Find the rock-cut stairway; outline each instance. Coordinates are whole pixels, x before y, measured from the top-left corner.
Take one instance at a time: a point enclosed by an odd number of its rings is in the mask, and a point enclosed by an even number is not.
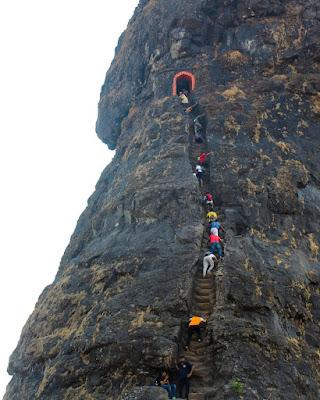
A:
[[[208,348],[211,339],[206,330],[203,334],[203,341],[198,343],[196,335],[193,336],[188,351],[184,350],[184,342],[180,348],[179,356],[185,356],[187,360],[193,364],[193,374],[190,383],[190,389],[189,400],[204,400],[206,393],[212,389],[213,379],[212,372],[212,357]],[[204,224],[204,228],[201,246],[200,257],[194,277],[192,293],[190,314],[203,316],[204,315],[210,316],[213,311],[215,295],[215,285],[214,272],[209,274],[203,278],[202,256],[208,249],[208,232]],[[195,142],[193,132],[190,132],[189,141],[189,158],[193,171],[197,163],[197,160],[201,152],[208,152],[207,142],[199,144]],[[205,172],[204,186],[200,189],[202,192],[209,191],[210,173],[209,167]],[[204,209],[204,220],[206,213]]]

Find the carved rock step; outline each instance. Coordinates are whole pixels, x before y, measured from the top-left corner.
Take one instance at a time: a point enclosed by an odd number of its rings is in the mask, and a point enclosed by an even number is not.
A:
[[[201,264],[201,268],[199,268],[196,272],[195,276],[193,277],[197,280],[207,281],[211,281],[212,279],[212,274],[207,274],[204,278],[203,275],[203,268]]]
[[[195,310],[199,311],[201,314],[204,313],[210,312],[212,308],[212,305],[210,303],[206,303],[204,304],[194,304],[192,309]]]
[[[191,400],[205,400],[205,394],[203,393],[190,393],[188,399]]]
[[[205,302],[207,303],[194,303],[192,309],[193,310],[198,310],[202,313],[209,310],[209,312],[212,308],[212,306],[210,302]]]
[[[212,281],[212,275],[213,277],[212,273],[208,273],[204,278],[203,275],[203,268],[201,264],[201,269],[199,268],[196,273],[194,278],[197,280],[204,281]]]
[[[198,274],[194,277],[195,281],[195,285],[199,283],[208,283],[212,285],[212,274],[210,273],[205,277],[203,277],[202,272]]]
[[[194,293],[197,293],[205,295],[205,294],[208,295],[213,292],[213,285],[209,285],[205,284],[204,286],[199,284],[194,286]]]
[[[196,284],[195,284],[194,288],[195,292],[197,289],[202,290],[207,290],[212,292],[213,290],[213,286],[211,282],[200,282]]]
[[[189,400],[204,400],[205,398],[206,393],[208,393],[212,391],[212,386],[211,388],[210,385],[207,387],[202,387],[196,388],[198,387],[192,388],[191,386],[191,393],[189,393]],[[179,400],[181,399],[176,399]]]
[[[205,350],[207,349],[207,343],[201,342],[197,342],[196,340],[192,340],[190,345],[190,349],[192,352],[197,351],[203,351],[202,355],[203,354],[205,354]],[[188,352],[188,350],[186,353],[187,356]]]
[[[193,297],[193,304],[199,304],[208,303],[210,301],[211,293],[212,292],[207,292],[209,293],[200,293],[196,294],[196,292]]]
[[[200,286],[194,289],[194,296],[201,296],[202,298],[206,297],[208,300],[213,293],[213,288],[211,287],[200,287]]]
[[[212,274],[210,273],[208,274],[204,277],[203,278],[202,266],[201,269],[198,269],[195,275],[194,279],[197,281],[207,282],[211,282],[212,280]]]
[[[194,290],[198,289],[205,290],[201,293],[205,293],[206,290],[208,294],[212,292],[213,286],[211,282],[199,282],[199,283],[194,285]]]
[[[213,292],[210,290],[206,291],[208,292],[201,291],[195,292],[192,299],[193,303],[192,303],[194,307],[193,308],[198,304],[205,303],[210,303],[210,301],[212,298]]]
[[[202,365],[206,364],[207,358],[208,357],[206,353],[198,353],[190,351],[186,351],[185,353],[184,351],[184,356],[193,364],[197,364]]]
[[[193,314],[196,315],[202,316],[205,317],[206,315],[211,313],[211,309],[207,310],[200,310],[196,308],[193,309]]]

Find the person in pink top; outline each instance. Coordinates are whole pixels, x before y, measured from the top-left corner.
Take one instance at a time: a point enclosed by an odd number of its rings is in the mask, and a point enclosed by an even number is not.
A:
[[[221,243],[223,243],[222,239],[218,236],[213,234],[210,234],[209,240],[210,246],[210,253],[214,254],[217,253],[219,257],[219,258],[223,256],[222,251]]]

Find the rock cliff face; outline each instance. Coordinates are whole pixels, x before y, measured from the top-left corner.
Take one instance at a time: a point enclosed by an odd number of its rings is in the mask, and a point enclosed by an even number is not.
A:
[[[204,310],[210,314],[207,329],[212,335],[204,341],[203,355],[190,351],[190,357],[198,357],[192,387],[207,387],[203,394],[192,395],[194,399],[237,399],[243,392],[244,399],[319,399],[320,375],[319,325],[320,307],[319,233],[320,229],[320,46],[320,8],[318,0],[141,0],[117,47],[115,57],[102,88],[97,125],[97,134],[116,154],[112,162],[103,172],[65,252],[55,281],[45,289],[23,330],[17,347],[10,359],[8,370],[12,376],[4,400],[121,399],[163,399],[159,389],[147,388],[161,367],[170,366],[181,351],[185,332],[183,323],[196,309],[197,289],[207,290]],[[225,257],[217,275],[207,284],[196,278],[206,242],[206,227],[199,186],[192,172],[197,152],[206,148],[212,152],[205,185],[213,194],[226,230]],[[192,92],[193,102],[198,103],[190,118],[172,92],[173,78],[179,71],[187,71],[195,76],[195,88]],[[195,113],[201,113],[206,142],[199,147],[192,141]],[[205,367],[206,373],[201,372],[201,361]]]

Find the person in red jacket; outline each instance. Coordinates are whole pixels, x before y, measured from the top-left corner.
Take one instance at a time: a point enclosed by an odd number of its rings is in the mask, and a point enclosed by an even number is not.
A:
[[[204,195],[203,199],[205,203],[208,208],[213,208],[213,197],[211,193],[207,192]]]
[[[202,152],[198,158],[198,161],[200,165],[204,165],[206,164],[206,160],[208,156],[208,155],[212,154],[209,152]]]

